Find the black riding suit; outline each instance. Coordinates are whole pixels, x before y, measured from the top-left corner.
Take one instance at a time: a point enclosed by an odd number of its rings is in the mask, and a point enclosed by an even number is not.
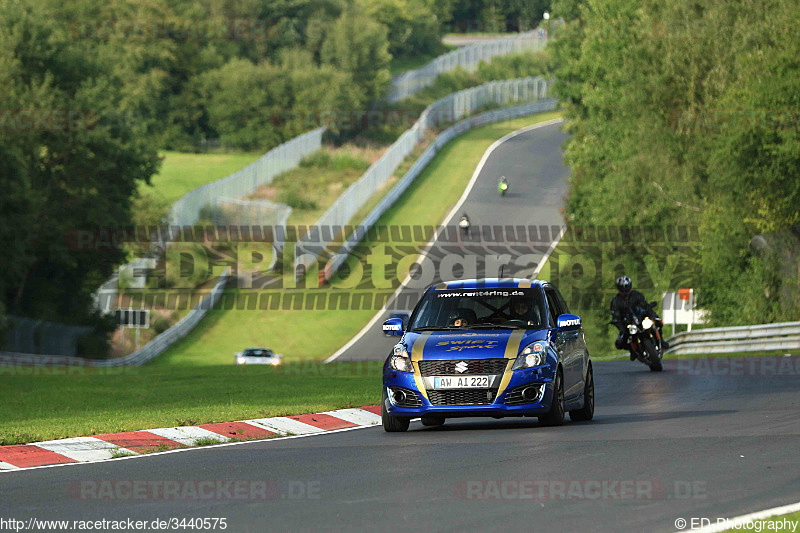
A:
[[[640,308],[644,310],[647,316],[654,320],[658,319],[656,315],[642,293],[636,290],[632,290],[626,294],[620,292],[612,299],[611,304],[612,323],[618,328],[619,334],[615,342],[616,349],[625,349],[629,347],[629,334],[627,328],[627,317],[631,308]]]

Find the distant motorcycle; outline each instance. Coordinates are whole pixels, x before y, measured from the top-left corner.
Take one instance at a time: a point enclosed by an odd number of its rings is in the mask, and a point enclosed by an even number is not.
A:
[[[509,185],[507,180],[504,176],[499,180],[498,185],[498,192],[501,196],[505,196],[506,192],[508,191]]]
[[[471,225],[468,216],[464,213],[458,224],[461,229],[463,234],[465,238],[469,238],[470,227]]]
[[[664,346],[661,334],[662,319],[657,317],[653,319],[648,316],[643,308],[635,308],[628,311],[627,326],[631,350],[639,361],[649,366],[651,371],[663,371],[662,361]],[[650,306],[656,306],[655,301]]]

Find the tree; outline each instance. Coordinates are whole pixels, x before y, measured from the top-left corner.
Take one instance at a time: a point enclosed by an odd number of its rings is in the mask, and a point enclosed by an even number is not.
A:
[[[107,47],[100,54],[90,43],[73,38],[50,14],[16,2],[4,1],[0,10],[0,82],[3,86],[0,107],[4,110],[0,132],[0,180],[4,190],[0,210],[0,239],[8,252],[4,272],[2,299],[8,312],[65,322],[85,322],[91,316],[91,295],[125,256],[122,250],[110,247],[98,252],[78,250],[72,237],[75,231],[127,225],[131,222],[130,199],[139,182],[148,180],[160,163],[150,135],[151,125],[139,112],[151,94],[150,76],[122,68],[118,49]]]
[[[388,67],[391,57],[388,51],[389,46],[386,27],[376,22],[352,6],[345,11],[334,23],[323,44],[321,51],[322,63],[333,66],[350,74],[357,87],[363,92],[362,104],[370,104],[379,100],[385,93],[391,80],[391,76]]]

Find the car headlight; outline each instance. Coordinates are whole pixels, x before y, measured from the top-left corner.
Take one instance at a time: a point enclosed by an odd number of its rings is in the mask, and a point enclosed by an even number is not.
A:
[[[529,368],[546,364],[546,348],[545,343],[541,341],[537,341],[527,346],[521,351],[512,367],[512,370]]]
[[[633,335],[634,335],[638,333],[638,328],[636,325],[632,324],[628,326],[629,333]]]
[[[642,322],[642,326],[644,330],[648,330],[652,328],[654,324],[652,320],[648,317],[645,317]]]
[[[401,343],[394,346],[392,355],[390,359],[390,366],[392,369],[404,372],[414,372],[413,366],[405,345]]]
[[[245,361],[244,357],[240,356],[236,358],[236,362],[239,366],[240,365],[245,363]]]

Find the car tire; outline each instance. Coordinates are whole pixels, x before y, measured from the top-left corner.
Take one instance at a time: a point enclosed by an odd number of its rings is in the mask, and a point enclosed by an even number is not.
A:
[[[425,416],[421,418],[421,422],[423,426],[430,427],[435,427],[442,426],[445,422],[445,418],[440,416]]]
[[[662,363],[655,345],[648,337],[642,340],[644,350],[647,355],[649,361],[648,365],[651,371],[658,372],[662,371],[663,367]]]
[[[565,403],[563,378],[561,369],[559,367],[554,383],[554,395],[550,410],[546,415],[539,417],[539,422],[545,426],[558,426],[563,425],[565,418]]]
[[[398,417],[388,414],[386,407],[386,402],[389,400],[384,386],[382,394],[381,411],[382,425],[385,432],[405,432],[408,430],[410,423],[410,418],[406,417]]]
[[[580,409],[569,411],[570,419],[574,421],[588,421],[592,420],[594,413],[595,394],[594,393],[593,371],[591,365],[589,365],[584,391],[584,406]]]

